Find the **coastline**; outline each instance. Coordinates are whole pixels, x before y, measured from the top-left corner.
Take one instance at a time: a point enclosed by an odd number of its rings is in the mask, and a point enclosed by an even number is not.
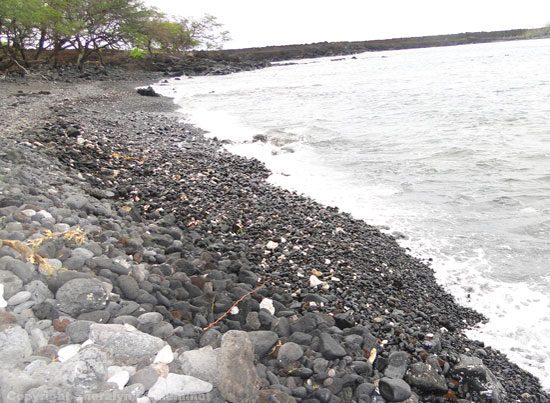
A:
[[[483,319],[481,315],[458,305],[434,280],[432,269],[409,255],[395,241],[369,225],[306,198],[267,184],[268,172],[261,163],[226,153],[217,141],[204,138],[199,129],[181,123],[170,99],[138,96],[133,88],[153,76],[133,81],[78,83],[62,90],[54,83],[9,84],[10,95],[1,108],[8,108],[9,147],[21,148],[23,155],[40,155],[47,160],[60,161],[58,170],[68,166],[90,199],[99,190],[113,195],[100,199],[117,211],[128,207],[133,220],[154,231],[170,217],[164,236],[171,229],[181,232],[181,249],[163,253],[165,261],[146,261],[148,271],[158,267],[164,280],[190,282],[196,287],[186,287],[188,306],[179,320],[169,311],[175,296],[160,310],[174,327],[192,324],[204,327],[230,306],[232,302],[265,281],[265,286],[246,300],[242,312],[227,317],[213,328],[222,334],[231,329],[276,333],[276,342],[301,346],[302,356],[286,361],[265,353],[257,360],[274,375],[259,378],[264,387],[291,396],[294,389],[304,388],[306,396],[296,398],[332,399],[345,391],[361,401],[360,385],[374,385],[382,379],[404,379],[423,402],[435,396],[474,401],[491,401],[473,387],[472,375],[456,372],[462,353],[482,360],[507,393],[493,386],[497,401],[547,401],[548,396],[543,393],[537,380],[494,350],[466,338],[461,331]],[[124,258],[132,268],[142,259],[147,243],[130,248],[122,242],[110,258]],[[209,301],[198,301],[207,294],[204,283],[223,280],[235,286],[211,290],[223,304],[208,314]],[[452,388],[445,393],[417,382],[414,374],[443,378]],[[114,291],[120,291],[119,275],[98,270],[88,261],[79,270],[87,270],[113,284]],[[113,223],[123,217],[115,215],[98,221],[99,233],[113,231]],[[275,315],[259,310],[260,296],[274,300]],[[193,264],[184,266],[187,279],[173,279],[181,270],[173,253]],[[367,362],[373,347],[377,349],[377,358],[360,374],[357,368]],[[321,358],[328,362],[323,372],[314,370],[314,360]],[[207,332],[197,332],[195,345],[199,346]],[[126,240],[128,236],[120,225],[114,230]],[[322,283],[311,287],[311,274]],[[79,133],[73,137],[67,130],[75,126]],[[393,371],[402,372],[401,378],[388,376]],[[33,96],[17,95],[18,87],[22,91]],[[14,164],[29,164],[15,157]],[[328,368],[335,369],[336,374],[330,377]],[[11,250],[3,246],[3,257]],[[371,391],[368,397],[372,400],[377,392]],[[178,346],[182,352],[190,343]],[[167,249],[175,245],[155,245]],[[190,290],[199,294],[191,299]],[[24,140],[15,146],[14,139]],[[150,303],[153,312],[158,305]]]

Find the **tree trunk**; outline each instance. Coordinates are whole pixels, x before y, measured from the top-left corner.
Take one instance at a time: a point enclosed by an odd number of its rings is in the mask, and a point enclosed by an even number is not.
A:
[[[83,68],[85,60],[85,52],[86,54],[85,48],[81,48],[81,49],[79,52],[78,57],[76,63],[77,66],[80,71],[83,71]]]
[[[44,45],[46,37],[46,33],[45,30],[41,30],[41,35],[39,41],[34,58],[34,60],[38,60],[44,49]]]
[[[59,39],[55,39],[54,46],[54,54],[53,67],[56,68],[58,67],[59,60],[58,59],[61,48],[61,44]]]

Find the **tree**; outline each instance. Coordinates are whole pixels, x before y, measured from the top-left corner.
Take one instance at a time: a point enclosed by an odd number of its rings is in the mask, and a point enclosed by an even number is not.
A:
[[[130,45],[130,37],[135,28],[146,15],[145,10],[139,0],[78,0],[74,7],[68,10],[67,18],[75,24],[77,28],[68,41],[79,53],[77,65],[81,70],[84,64],[91,54],[96,53],[102,62],[100,50],[107,48],[118,49],[125,45]]]
[[[44,18],[44,5],[41,0],[2,0],[0,4],[0,38],[2,43],[1,48],[3,51],[7,52],[12,63],[17,62],[18,56],[26,63],[26,57],[25,50],[27,46],[34,44],[37,32],[36,28],[38,23]]]
[[[222,48],[224,42],[229,40],[229,32],[221,30],[222,25],[212,15],[207,15],[200,19],[181,18],[169,20],[164,15],[159,13],[153,18],[149,19],[143,27],[141,39],[137,45],[147,49],[152,56],[154,49],[172,53],[181,52],[199,47],[204,47],[208,49]]]
[[[169,52],[181,52],[199,47],[208,49],[221,48],[222,44],[229,39],[228,31],[222,30],[222,25],[212,15],[207,15],[200,19],[191,19],[187,18],[171,19],[153,8],[145,7],[141,0],[0,0],[0,56],[7,56],[8,64],[19,64],[18,59],[26,64],[30,48],[35,50],[34,57],[37,61],[45,49],[53,49],[54,66],[57,65],[59,53],[64,49],[72,48],[78,51],[77,66],[81,69],[92,54],[96,53],[102,62],[101,50],[106,48],[115,49],[128,49],[135,46],[148,50],[152,56],[155,50]]]
[[[187,28],[190,32],[191,37],[195,39],[198,43],[197,45],[209,49],[220,49],[223,47],[223,43],[231,40],[229,31],[223,29],[223,24],[217,21],[217,18],[211,15],[207,14],[198,20],[190,19],[182,19],[181,21]]]

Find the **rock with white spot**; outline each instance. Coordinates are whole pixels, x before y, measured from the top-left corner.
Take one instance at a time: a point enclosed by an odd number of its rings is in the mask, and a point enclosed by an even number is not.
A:
[[[264,298],[260,303],[260,309],[264,309],[268,310],[273,316],[275,313],[275,308],[273,304],[273,300],[272,300],[268,298]]]
[[[310,287],[316,287],[323,284],[323,283],[317,276],[313,275],[311,275],[309,279],[310,285]]]
[[[142,332],[130,325],[104,324],[99,324],[95,323],[90,326],[89,338],[96,344],[102,347],[111,354],[116,364],[121,365],[133,365],[138,363],[145,359],[153,359],[158,352],[164,347],[165,343],[162,339]]]
[[[60,362],[64,362],[75,356],[79,351],[81,348],[81,346],[77,344],[71,344],[73,345],[69,345],[65,346],[58,350],[57,355],[57,357]]]
[[[22,214],[30,218],[37,214],[35,210],[31,209],[26,209],[21,211]]]
[[[166,345],[158,352],[154,360],[154,363],[160,363],[160,362],[168,364],[172,362],[174,358],[174,354],[173,353],[170,345]]]
[[[170,373],[165,377],[159,377],[154,385],[152,386],[147,395],[150,399],[160,400],[169,397],[173,399],[182,396],[187,396],[204,394],[208,393],[212,390],[213,386],[212,384],[191,376]]]
[[[271,250],[273,250],[277,248],[279,244],[278,243],[273,241],[269,241],[266,245],[266,249]]]
[[[118,390],[122,390],[126,384],[127,384],[130,377],[130,375],[128,371],[124,370],[120,370],[120,371],[111,376],[107,381],[109,383],[113,383],[117,385]]]
[[[76,318],[79,314],[105,309],[109,295],[105,286],[100,280],[93,278],[77,278],[67,282],[60,287],[56,294],[56,300],[58,301],[60,310]]]

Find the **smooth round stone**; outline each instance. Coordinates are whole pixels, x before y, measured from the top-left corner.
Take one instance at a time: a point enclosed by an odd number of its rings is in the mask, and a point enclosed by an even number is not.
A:
[[[7,231],[11,233],[11,232],[20,231],[23,229],[23,225],[19,222],[11,222],[7,224],[6,223],[5,230]]]
[[[21,211],[21,213],[27,217],[32,217],[36,215],[38,213],[35,210],[31,209],[26,209]]]
[[[94,256],[94,252],[82,247],[78,247],[80,248],[75,248],[71,253],[71,257],[77,258],[81,258],[85,260],[90,259]]]
[[[63,223],[59,223],[54,225],[53,230],[55,232],[66,232],[70,230],[70,226],[67,224]]]
[[[302,348],[297,344],[293,342],[287,342],[280,347],[277,357],[280,362],[286,363],[299,360],[304,354]]]
[[[22,304],[30,299],[32,295],[31,292],[27,291],[20,291],[8,299],[7,303],[11,306]]]
[[[149,324],[160,323],[163,319],[163,317],[161,313],[157,312],[149,312],[141,315],[137,318],[139,323],[142,324]]]
[[[31,308],[35,305],[36,305],[36,302],[31,300],[28,300],[18,305],[13,308],[13,313],[15,314],[19,314],[22,312]]]
[[[52,214],[45,210],[41,210],[35,214],[43,218],[48,219],[53,219],[53,218]]]
[[[62,262],[58,259],[48,259],[48,264],[51,266],[55,269],[59,269],[63,267],[63,266]]]

